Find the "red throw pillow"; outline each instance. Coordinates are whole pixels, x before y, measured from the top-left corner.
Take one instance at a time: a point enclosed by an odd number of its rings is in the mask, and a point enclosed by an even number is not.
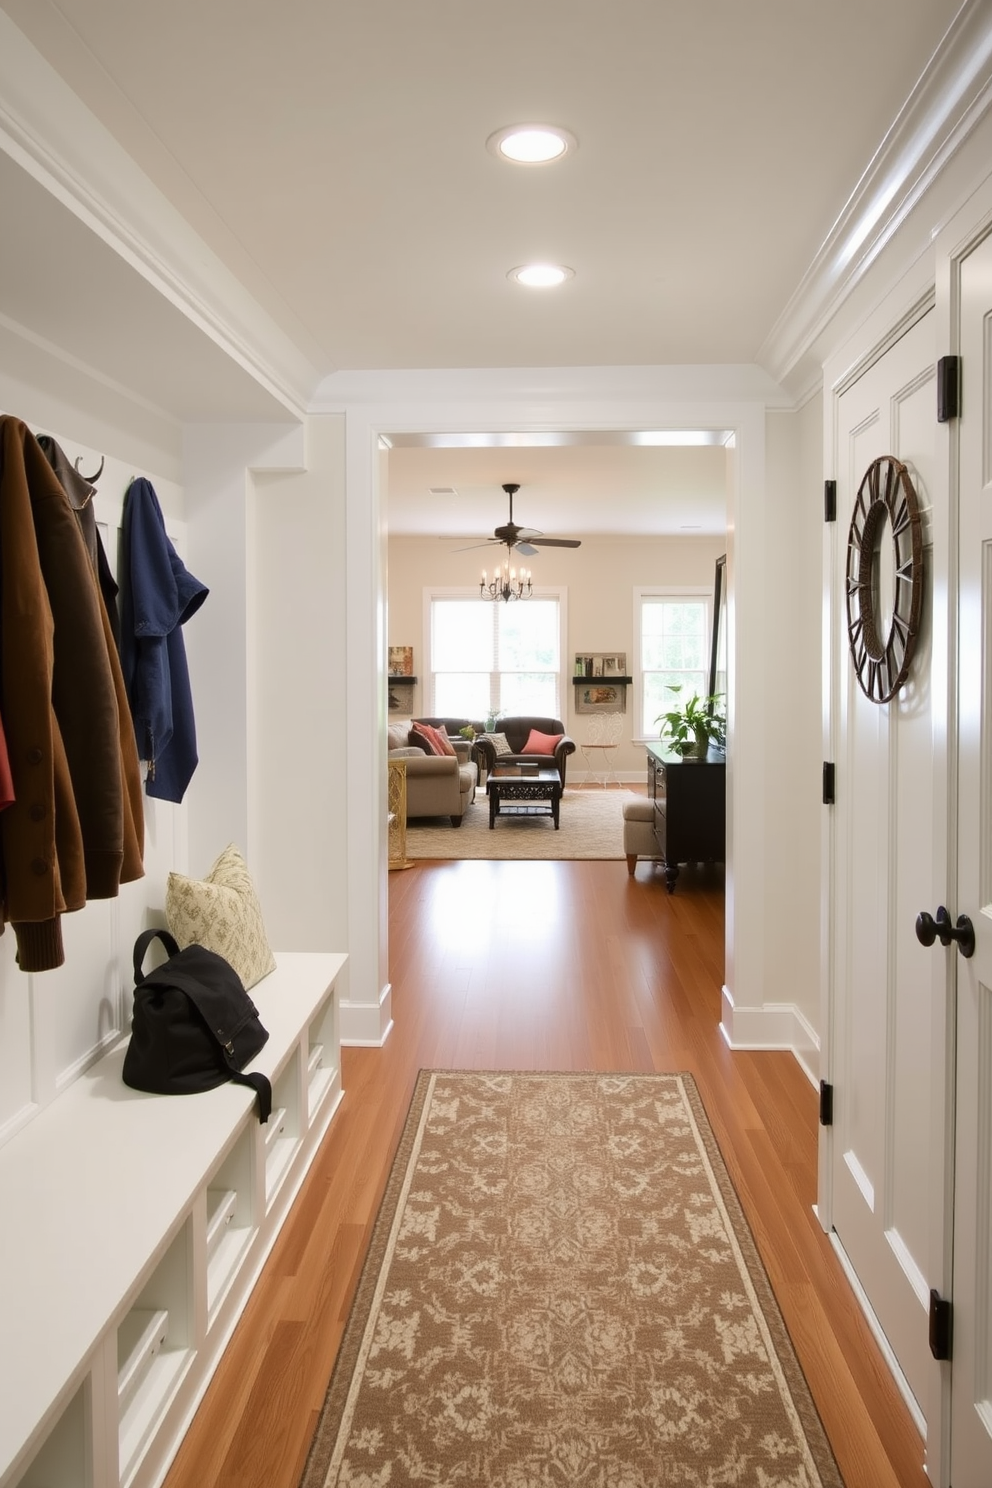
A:
[[[522,754],[553,755],[558,744],[564,735],[549,735],[532,728],[528,738],[521,751]]]
[[[429,753],[439,756],[448,755],[453,756],[457,753],[448,738],[445,727],[436,728],[424,723],[414,722],[410,732],[416,734],[425,741]]]

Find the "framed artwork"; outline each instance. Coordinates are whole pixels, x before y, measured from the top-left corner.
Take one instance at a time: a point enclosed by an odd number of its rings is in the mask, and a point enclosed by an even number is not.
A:
[[[413,646],[388,646],[388,672],[390,676],[413,677]]]
[[[626,662],[624,653],[608,655],[604,654],[602,658],[602,674],[603,678],[614,676],[626,676]]]
[[[576,714],[585,714],[625,712],[626,687],[622,685],[611,685],[604,680],[600,683],[577,687],[574,708]]]

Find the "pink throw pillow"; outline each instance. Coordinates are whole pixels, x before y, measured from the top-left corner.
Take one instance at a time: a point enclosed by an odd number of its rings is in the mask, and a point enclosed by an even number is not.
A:
[[[414,722],[411,728],[411,733],[415,733],[425,741],[431,754],[439,756],[447,755],[453,756],[457,753],[448,738],[445,727],[438,728],[422,723]]]
[[[558,744],[564,735],[549,735],[532,728],[521,753],[526,754],[553,755]]]

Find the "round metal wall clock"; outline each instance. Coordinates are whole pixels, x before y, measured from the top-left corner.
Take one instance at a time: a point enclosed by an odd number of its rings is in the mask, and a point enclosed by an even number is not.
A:
[[[923,584],[923,543],[917,495],[906,466],[889,454],[876,459],[866,470],[857,494],[848,537],[846,591],[849,645],[859,686],[870,700],[880,704],[889,701],[906,681],[913,655],[921,616]],[[891,590],[888,617],[881,614],[882,543],[889,543],[891,568],[886,564]]]

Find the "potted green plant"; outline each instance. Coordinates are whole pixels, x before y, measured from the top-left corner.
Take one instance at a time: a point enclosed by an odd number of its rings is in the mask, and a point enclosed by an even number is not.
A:
[[[726,738],[726,719],[721,693],[702,698],[696,692],[684,702],[655,718],[655,722],[661,724],[660,737],[669,741],[671,749],[682,756],[683,760],[705,759],[711,743],[723,749]],[[681,693],[683,684],[674,684],[667,689],[676,694]]]
[[[459,736],[471,743],[475,738],[475,728],[470,724],[458,729]]]

